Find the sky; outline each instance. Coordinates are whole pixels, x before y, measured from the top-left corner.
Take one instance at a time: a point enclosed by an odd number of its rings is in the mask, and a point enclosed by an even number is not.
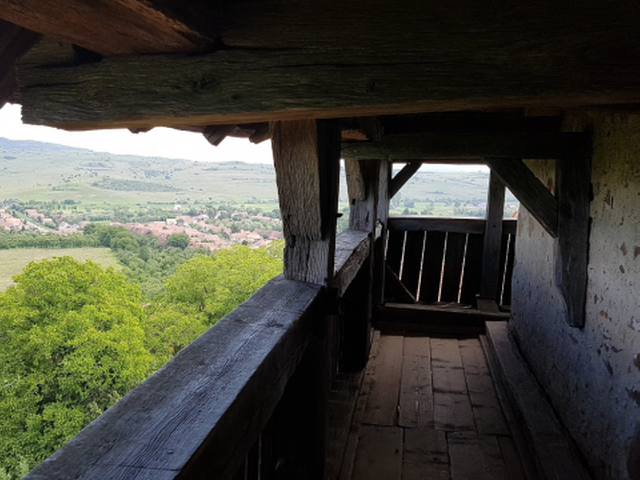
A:
[[[145,133],[133,134],[125,129],[100,130],[81,132],[69,132],[50,127],[26,125],[21,122],[21,109],[19,105],[6,104],[0,111],[0,137],[16,140],[32,140],[83,148],[99,152],[182,159],[211,162],[240,161],[251,163],[273,163],[270,141],[265,141],[257,145],[250,143],[247,139],[227,138],[217,147],[213,146],[200,134],[159,127]],[[421,171],[488,171],[487,166],[452,166],[424,165]]]
[[[82,132],[69,132],[49,127],[28,125],[22,124],[21,119],[20,106],[7,104],[0,111],[0,137],[16,140],[33,140],[89,149],[93,151],[146,156],[185,159],[200,161],[242,161],[252,163],[272,163],[271,146],[269,140],[257,145],[250,143],[247,139],[227,138],[217,147],[213,146],[200,134],[159,127],[145,133],[133,134],[125,129],[101,130]]]

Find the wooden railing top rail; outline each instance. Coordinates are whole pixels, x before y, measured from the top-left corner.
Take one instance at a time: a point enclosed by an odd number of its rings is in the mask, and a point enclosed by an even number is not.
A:
[[[278,404],[289,380],[298,366],[313,332],[313,317],[327,310],[320,305],[323,287],[284,279],[278,275],[253,296],[180,352],[161,369],[108,410],[26,477],[31,480],[90,479],[116,478],[165,480],[183,478],[231,479],[239,468]],[[366,232],[348,230],[337,236],[334,286],[341,295],[352,281],[369,254],[370,238]]]
[[[388,226],[390,229],[403,231],[431,231],[457,233],[484,234],[485,230],[486,220],[481,218],[469,217],[443,217],[421,216],[391,216],[388,220]],[[503,233],[508,234],[516,234],[517,219],[503,219]]]
[[[181,478],[230,478],[244,461],[247,452],[268,420],[281,397],[289,379],[296,370],[310,337],[313,314],[323,287],[286,280],[280,275],[268,283],[246,302],[221,320],[212,328],[185,348],[160,370],[123,398],[26,477],[32,480],[72,478],[93,479],[115,478],[159,480]]]

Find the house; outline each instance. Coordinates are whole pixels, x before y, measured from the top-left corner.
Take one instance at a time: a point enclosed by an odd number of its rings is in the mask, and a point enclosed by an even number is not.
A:
[[[284,273],[195,342],[32,473],[29,478],[313,478],[332,477],[354,448],[346,426],[359,415],[357,398],[341,431],[326,430],[336,417],[330,394],[367,366],[375,328],[416,335],[488,333],[488,349],[503,368],[504,399],[517,411],[510,427],[523,429],[519,460],[534,459],[527,475],[548,478],[640,479],[640,114],[640,6],[637,2],[453,1],[444,3],[379,0],[340,2],[269,0],[233,2],[178,1],[0,0],[0,102],[20,101],[25,122],[73,130],[125,127],[138,132],[160,125],[200,132],[215,146],[229,134],[258,142],[271,137],[285,237]],[[446,478],[482,478],[464,470],[504,452],[496,471],[505,472],[508,447],[499,434],[481,435],[477,422],[465,434],[445,422],[438,428],[399,424],[395,405],[389,418],[365,425],[353,441],[368,454],[350,463],[355,478],[407,478],[435,465]],[[492,170],[486,219],[478,221],[388,217],[388,201],[424,162],[486,163]],[[418,377],[460,389],[434,399],[421,387],[394,390],[423,412],[457,415],[472,393],[460,373],[464,368],[438,349],[447,342],[432,340],[430,353],[414,356]],[[349,230],[336,238],[339,158],[345,158],[350,204]],[[423,447],[408,448],[419,435],[446,440],[430,465]],[[402,358],[391,349],[376,357],[380,372],[402,372]],[[505,185],[520,199],[518,220],[502,220]],[[391,162],[406,164],[392,179]],[[422,361],[435,368],[423,376]]]

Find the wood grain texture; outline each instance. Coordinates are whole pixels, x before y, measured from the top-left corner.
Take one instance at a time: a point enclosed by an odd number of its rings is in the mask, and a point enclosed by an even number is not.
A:
[[[159,371],[127,395],[82,431],[58,452],[33,471],[31,479],[74,478],[194,478],[230,478],[241,465],[273,411],[304,352],[311,331],[310,318],[307,314],[319,298],[320,287],[289,281],[279,276],[267,284],[250,299],[220,321],[215,326],[184,349]]]
[[[375,376],[369,394],[366,411],[363,422],[370,425],[391,426],[396,425],[396,419],[402,363],[403,337],[397,336],[381,336],[378,353],[375,360]]]
[[[402,479],[407,480],[421,480],[426,478],[436,480],[450,480],[450,470],[449,463],[448,446],[445,432],[422,428],[407,428],[404,432],[403,470]]]
[[[0,109],[8,101],[12,98],[17,87],[14,64],[23,55],[39,40],[40,35],[36,33],[20,27],[0,19]]]
[[[464,233],[477,234],[484,234],[486,222],[486,219],[475,218],[435,217],[417,216],[394,216],[389,218],[389,228],[396,231],[418,231]],[[516,229],[517,219],[503,219],[502,224],[502,228],[505,233],[509,233],[516,234]]]
[[[402,429],[393,427],[362,425],[357,454],[351,480],[369,480],[374,478],[380,480],[399,480],[402,470],[402,444],[403,440]]]
[[[581,458],[568,434],[561,425],[541,388],[531,373],[527,365],[509,336],[506,324],[487,324],[487,338],[489,346],[497,361],[497,372],[509,398],[509,401],[530,441],[531,448],[537,461],[537,466],[546,478],[573,478],[577,480],[591,478]]]
[[[558,192],[558,242],[560,262],[560,276],[558,283],[564,298],[567,311],[567,322],[574,327],[583,328],[585,320],[585,307],[587,287],[590,220],[591,161],[572,163],[565,161],[558,161],[558,172],[557,176]]]
[[[361,230],[369,232],[373,232],[378,219],[377,212],[379,202],[380,162],[375,161],[365,162],[357,160],[346,159],[345,164],[350,211],[349,214],[349,228],[356,230]]]
[[[350,158],[404,160],[418,161],[428,159],[476,159],[481,164],[485,158],[514,158],[539,159],[558,158],[583,159],[591,155],[591,144],[589,136],[582,133],[566,133],[430,133],[395,135],[384,136],[379,142],[355,142],[342,144],[343,155]]]
[[[404,337],[404,341],[399,403],[398,425],[404,427],[433,426],[433,404],[431,374],[430,343],[429,338]]]
[[[334,286],[338,291],[338,295],[341,296],[345,293],[369,256],[370,255],[371,241],[367,232],[349,229],[342,232],[336,237]]]
[[[339,164],[339,126],[335,121],[298,120],[271,123],[271,134],[277,185],[285,239],[284,266],[284,276],[290,279],[325,285],[331,283],[334,270],[334,262]]]
[[[413,176],[420,168],[422,164],[418,162],[412,162],[406,164],[391,180],[389,195],[390,198],[394,197],[401,189]]]
[[[505,186],[492,170],[489,179],[489,183],[486,216],[482,263],[482,273],[480,287],[480,298],[497,300],[500,293],[498,287],[501,283],[500,270],[500,253],[502,242],[502,227],[504,214]]]
[[[556,238],[558,231],[558,201],[527,166],[520,160],[487,159],[487,164],[502,182],[507,186],[520,202],[536,219],[551,236]]]
[[[100,62],[90,74],[85,70],[62,75],[56,68],[25,83],[24,101],[27,121],[69,128],[107,128],[152,125],[205,125],[306,118],[328,118],[436,111],[455,111],[496,107],[565,106],[630,103],[640,99],[640,63],[635,48],[640,41],[637,27],[640,7],[634,2],[603,3],[597,0],[556,4],[535,0],[523,6],[500,0],[491,7],[466,0],[455,0],[450,3],[376,0],[330,1],[253,0],[225,3],[224,16],[217,21],[221,44],[227,47],[204,58],[141,58]],[[58,17],[51,9],[58,3],[46,2],[49,9],[39,8],[40,16]],[[105,30],[118,32],[118,22]],[[98,19],[86,25],[99,26]],[[132,0],[124,4],[143,4]],[[6,5],[20,5],[6,0]]]
[[[451,458],[451,480],[509,480],[497,437],[480,435],[473,433],[456,433],[448,435],[449,450]]]
[[[31,0],[19,1],[1,0],[0,7],[3,18],[33,31],[60,38],[102,55],[125,55],[149,53],[191,52],[204,50],[214,42],[216,32],[211,28],[214,18],[214,10],[198,1],[179,2],[172,0],[122,0],[111,2],[99,2],[88,0],[57,0],[53,2]]]

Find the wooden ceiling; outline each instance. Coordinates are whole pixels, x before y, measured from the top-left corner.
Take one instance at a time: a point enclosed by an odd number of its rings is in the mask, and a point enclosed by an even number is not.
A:
[[[17,64],[24,121],[73,130],[126,127],[139,132],[159,125],[205,132],[214,145],[229,134],[248,137],[258,141],[265,138],[265,121],[301,118],[368,118],[393,114],[406,120],[384,121],[394,134],[424,129],[425,113],[470,110],[482,111],[523,112],[531,107],[560,109],[599,105],[626,105],[640,103],[640,4],[631,1],[605,2],[598,0],[566,2],[494,0],[484,1],[417,2],[409,0],[325,0],[238,0],[234,1],[178,0],[0,0],[0,81],[0,104],[7,99],[16,84],[12,66],[40,35],[64,41],[72,54],[61,57],[39,44]],[[375,129],[345,122],[346,139],[374,139]]]

